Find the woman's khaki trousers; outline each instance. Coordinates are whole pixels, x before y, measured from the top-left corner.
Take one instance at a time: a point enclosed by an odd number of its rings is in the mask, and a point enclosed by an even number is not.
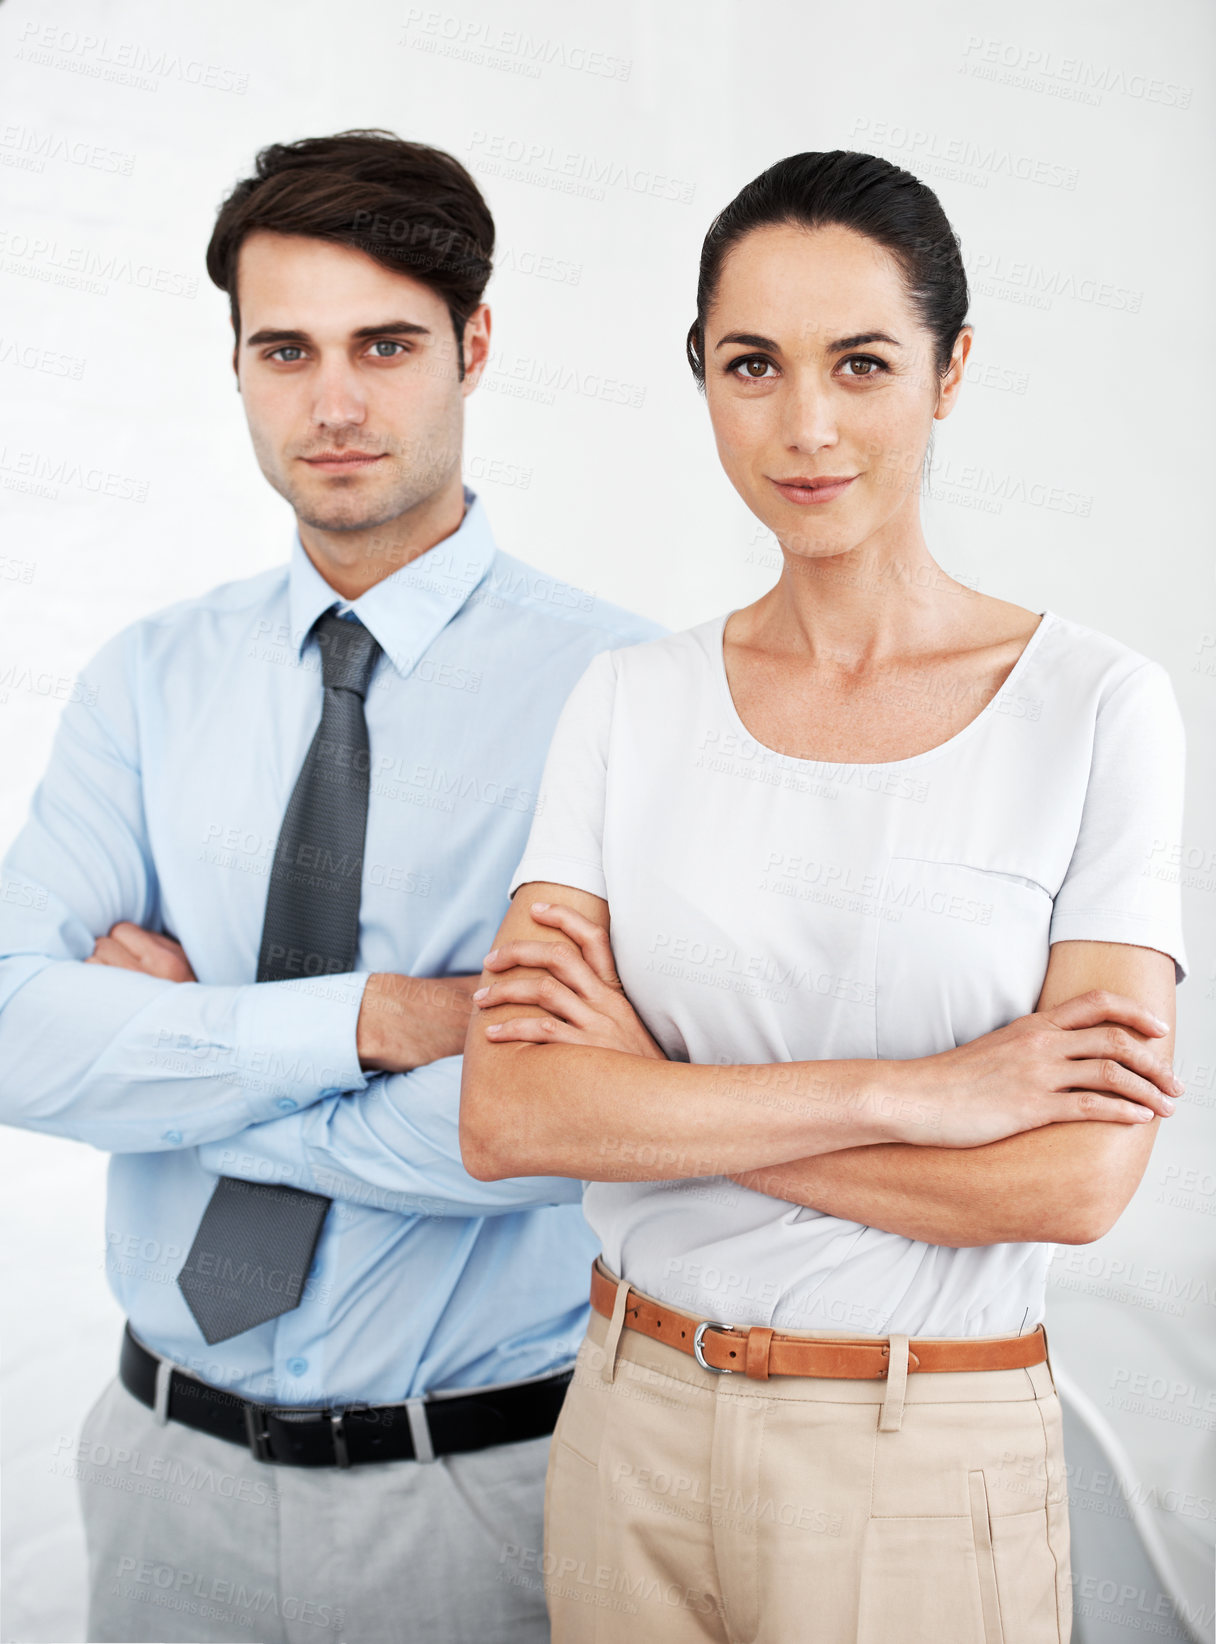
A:
[[[693,1644],[1067,1644],[1070,1633],[1069,1531],[1059,1403],[1049,1366],[980,1372],[893,1374],[883,1381],[714,1374],[675,1348],[618,1326],[594,1310],[549,1452],[542,1565],[554,1644]]]

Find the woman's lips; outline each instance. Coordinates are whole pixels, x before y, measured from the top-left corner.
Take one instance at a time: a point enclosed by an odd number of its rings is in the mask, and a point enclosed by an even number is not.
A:
[[[824,504],[843,494],[858,476],[826,476],[821,479],[787,481],[771,480],[777,490],[789,501],[802,505]]]

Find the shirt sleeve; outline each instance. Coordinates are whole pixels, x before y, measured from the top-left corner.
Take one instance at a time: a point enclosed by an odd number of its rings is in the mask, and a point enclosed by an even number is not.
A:
[[[561,712],[550,743],[527,845],[509,886],[509,896],[524,882],[542,881],[571,886],[608,899],[602,859],[609,737],[616,689],[616,663],[613,651],[602,651],[593,658],[573,688]]]
[[[201,1146],[198,1159],[206,1170],[253,1181],[284,1183],[348,1203],[412,1215],[483,1217],[548,1205],[581,1202],[583,1184],[574,1178],[530,1176],[480,1182],[464,1168],[459,1142],[459,1101],[462,1057],[454,1055],[401,1074],[374,1076],[365,1092],[328,1097],[297,1114],[250,1126],[237,1135]]]
[[[356,1026],[366,975],[325,977],[323,995],[311,978],[263,984],[224,986],[170,982],[124,969],[85,964],[97,938],[122,919],[159,929],[160,890],[144,813],[138,730],[136,664],[128,630],[99,651],[64,708],[45,775],[35,792],[28,820],[0,866],[0,1122],[80,1140],[115,1153],[187,1147],[319,1100],[328,1091],[367,1088],[357,1055]]]
[[[1185,774],[1185,731],[1169,675],[1161,665],[1148,659],[1125,677],[1100,704],[1096,720],[1090,774],[1078,836],[1065,877],[1054,899],[1049,941],[1084,940],[1127,943],[1163,951],[1175,960],[1176,982],[1181,982],[1189,971],[1182,933],[1179,870]]]

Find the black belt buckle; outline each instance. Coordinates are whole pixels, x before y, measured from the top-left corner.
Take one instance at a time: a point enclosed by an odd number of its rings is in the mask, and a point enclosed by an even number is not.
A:
[[[280,1414],[278,1410],[246,1402],[244,1409],[245,1427],[250,1450],[255,1459],[263,1463],[276,1464],[297,1459],[289,1455],[282,1457],[275,1454],[268,1418]],[[307,1411],[310,1420],[291,1424],[293,1431],[298,1427],[306,1428],[315,1433],[324,1427],[328,1430],[332,1445],[334,1465],[347,1470],[352,1464],[349,1452],[344,1418],[349,1412],[343,1409]]]
[[[251,1403],[246,1403],[244,1410],[245,1425],[250,1449],[255,1459],[264,1463],[272,1463],[275,1459],[270,1448],[270,1436],[266,1424],[266,1411],[264,1407]]]
[[[345,1469],[351,1466],[346,1440],[343,1410],[326,1412],[330,1423],[336,1464],[340,1468]]]
[[[380,1407],[357,1403],[335,1408],[288,1408],[265,1405],[199,1379],[175,1366],[169,1372],[167,1419],[239,1446],[243,1442],[254,1459],[264,1465],[350,1468],[365,1462],[430,1461],[437,1455],[475,1450],[494,1444],[518,1442],[541,1433],[551,1434],[572,1374],[572,1367],[501,1388],[473,1389],[456,1396],[423,1396]],[[140,1342],[127,1323],[118,1367],[121,1384],[146,1407],[157,1410],[158,1365],[169,1365]]]

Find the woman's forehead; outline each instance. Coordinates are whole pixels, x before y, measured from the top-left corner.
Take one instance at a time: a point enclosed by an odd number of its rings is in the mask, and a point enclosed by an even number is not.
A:
[[[727,252],[707,320],[717,334],[736,331],[763,334],[779,341],[774,332],[795,330],[803,341],[825,345],[839,338],[882,330],[896,338],[912,317],[899,265],[883,245],[854,231],[833,225],[812,229],[794,225],[766,225],[747,234]]]

